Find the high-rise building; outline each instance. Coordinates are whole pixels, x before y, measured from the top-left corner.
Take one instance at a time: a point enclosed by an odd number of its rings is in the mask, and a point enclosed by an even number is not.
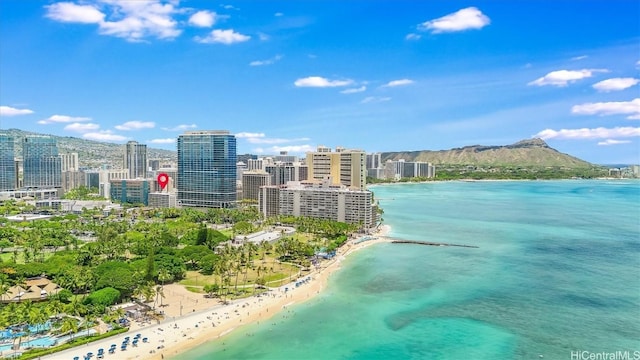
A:
[[[382,161],[381,153],[377,152],[379,153],[371,153],[366,155],[366,168],[369,169],[379,169],[384,167],[384,165]]]
[[[283,185],[290,181],[302,181],[307,180],[308,174],[308,167],[298,162],[294,163],[287,163],[277,162],[270,165],[265,165],[265,171],[271,176],[270,183],[272,185]]]
[[[123,165],[124,169],[128,169],[128,179],[147,178],[147,146],[144,144],[140,144],[135,141],[129,141],[125,146],[124,163]]]
[[[121,180],[113,179],[109,181],[110,185],[109,187],[111,201],[119,201],[123,203],[140,203],[148,206],[148,204],[150,189],[150,185],[148,180],[140,179],[123,179]]]
[[[242,179],[243,199],[249,199],[253,200],[258,201],[260,187],[263,186],[271,185],[270,176],[267,172],[261,171],[247,171],[242,174]]]
[[[308,152],[306,155],[306,160],[308,167],[308,180],[323,180],[329,177],[333,180],[333,185],[343,185],[353,189],[365,189],[367,172],[365,163],[366,155],[364,151],[360,150],[351,150],[338,147],[334,153],[328,148],[323,146],[319,146],[316,152]]]
[[[181,206],[196,207],[223,208],[235,207],[237,201],[236,188],[236,138],[227,131],[188,131],[178,137],[177,144],[178,161],[177,190],[178,201]]]
[[[79,161],[78,154],[76,153],[70,153],[66,154],[61,154],[59,155],[61,159],[61,169],[63,172],[70,171],[78,171],[79,169]]]
[[[266,216],[273,216],[273,208],[277,203],[279,215],[290,215],[326,219],[360,225],[364,228],[369,228],[373,226],[376,220],[373,205],[373,197],[372,192],[365,190],[353,190],[343,186],[330,185],[329,178],[321,183],[315,182],[292,182],[285,186],[265,186],[260,189],[259,206],[260,211]]]
[[[14,138],[7,134],[0,134],[0,191],[15,190],[17,185],[16,182],[16,174],[15,151],[15,145]]]
[[[48,136],[27,135],[23,140],[23,186],[27,188],[61,188],[62,184],[61,177],[61,160],[58,154],[58,150],[56,140]]]

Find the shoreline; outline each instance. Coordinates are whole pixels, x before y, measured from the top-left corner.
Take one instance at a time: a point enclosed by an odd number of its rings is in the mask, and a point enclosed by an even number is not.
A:
[[[207,342],[218,339],[236,330],[241,326],[267,320],[290,306],[302,303],[314,297],[326,288],[330,276],[341,268],[341,262],[350,254],[372,245],[393,241],[388,236],[391,229],[389,225],[383,225],[371,235],[372,239],[358,242],[354,238],[340,248],[333,259],[321,262],[320,267],[286,285],[271,289],[261,295],[231,301],[227,304],[221,304],[217,301],[201,302],[198,310],[194,307],[192,311],[182,316],[166,316],[160,323],[144,326],[132,326],[129,331],[115,336],[42,357],[44,359],[72,359],[76,356],[82,358],[88,352],[96,353],[99,348],[108,350],[111,343],[120,346],[125,337],[140,333],[142,338],[147,338],[149,342],[143,342],[134,347],[130,344],[125,351],[118,349],[113,355],[105,353],[105,358],[130,359],[172,359]],[[201,298],[203,294],[196,294]],[[181,312],[183,306],[180,301]]]

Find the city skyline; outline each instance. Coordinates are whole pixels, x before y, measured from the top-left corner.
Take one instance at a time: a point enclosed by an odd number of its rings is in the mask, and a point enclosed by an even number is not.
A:
[[[188,130],[228,129],[237,139],[238,153],[277,154],[281,149],[300,156],[320,145],[361,149],[368,153],[382,151],[438,150],[470,145],[503,145],[533,137],[541,137],[554,148],[594,163],[640,163],[639,145],[640,95],[638,88],[640,4],[632,1],[593,1],[577,4],[571,1],[467,2],[352,1],[348,2],[273,2],[135,1],[106,0],[31,2],[8,0],[0,3],[0,129],[17,128],[30,131],[124,144],[133,140],[150,147],[175,150],[178,136]]]

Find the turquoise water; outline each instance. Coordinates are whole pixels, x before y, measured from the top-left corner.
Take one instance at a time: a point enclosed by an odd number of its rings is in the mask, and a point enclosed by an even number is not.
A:
[[[480,248],[443,247],[397,244],[380,244],[365,249],[347,258],[341,271],[332,276],[328,289],[314,299],[260,324],[238,329],[221,340],[211,342],[178,357],[193,359],[537,359],[570,359],[572,351],[608,352],[640,350],[640,181],[550,181],[546,182],[449,182],[371,187],[384,209],[384,222],[392,226],[392,236],[397,238],[474,245]]]

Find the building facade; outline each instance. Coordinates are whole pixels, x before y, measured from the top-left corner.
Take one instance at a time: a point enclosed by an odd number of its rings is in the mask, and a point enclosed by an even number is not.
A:
[[[307,183],[291,184],[279,189],[279,214],[325,219],[353,224],[358,224],[364,228],[371,228],[375,222],[373,206],[373,193],[366,190],[355,190],[342,186],[330,185],[328,181],[321,183]]]
[[[308,168],[308,180],[316,180],[321,181],[329,177],[333,181],[332,185],[343,185],[349,188],[359,190],[365,189],[367,172],[366,167],[366,153],[361,150],[346,149],[338,147],[334,153],[328,148],[323,146],[319,146],[316,152],[309,152],[305,155]]]
[[[128,170],[128,179],[147,178],[147,146],[144,144],[140,144],[135,141],[129,141],[125,146],[125,150],[123,168]]]
[[[265,186],[271,185],[271,179],[269,174],[265,172],[261,171],[247,171],[242,174],[242,179],[243,199],[246,199],[258,201],[259,195],[260,187]]]
[[[62,184],[61,177],[61,160],[59,156],[57,144],[55,139],[48,136],[44,136],[28,135],[23,140],[23,186],[27,188],[61,188]]]
[[[17,178],[15,158],[15,142],[13,137],[7,134],[0,134],[0,191],[4,191],[15,190],[17,186],[16,180]]]
[[[149,181],[142,179],[125,179],[119,180],[115,179],[109,181],[110,185],[110,197],[112,201],[117,201],[123,203],[135,203],[147,205],[149,204],[150,185]]]
[[[226,208],[235,207],[237,202],[236,187],[236,164],[237,160],[236,151],[236,138],[227,131],[189,131],[178,137],[177,144],[178,161],[177,190],[178,203],[182,206],[193,207]]]
[[[76,153],[69,153],[67,154],[60,154],[61,162],[61,168],[63,172],[68,171],[78,171],[79,169],[79,161],[78,154]]]

